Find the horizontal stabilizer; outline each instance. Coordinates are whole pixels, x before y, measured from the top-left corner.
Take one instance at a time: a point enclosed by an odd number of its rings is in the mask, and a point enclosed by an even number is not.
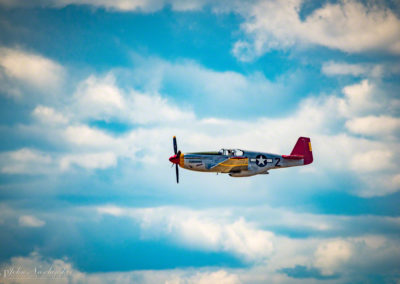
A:
[[[302,155],[282,155],[282,158],[292,160],[299,160],[304,159],[304,156]]]

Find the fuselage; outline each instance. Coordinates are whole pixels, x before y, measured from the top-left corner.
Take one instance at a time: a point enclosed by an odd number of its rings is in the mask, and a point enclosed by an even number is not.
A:
[[[268,174],[268,170],[275,169],[307,165],[313,163],[313,157],[310,138],[306,137],[299,137],[290,155],[281,155],[262,152],[251,151],[236,149],[222,149],[217,152],[202,152],[188,153],[184,154],[177,150],[176,137],[173,138],[174,152],[176,154],[169,158],[170,162],[176,165],[176,174],[178,182],[178,165],[182,168],[193,171],[206,172],[227,173],[233,177],[242,177],[251,176],[259,174]]]
[[[296,160],[283,158],[282,155],[261,152],[249,151],[234,149],[236,150],[222,150],[218,152],[201,152],[181,154],[180,155],[178,163],[180,167],[190,170],[204,172],[229,173],[232,177],[249,176],[260,174],[267,174],[270,169],[283,168],[303,165],[303,160],[301,159]]]

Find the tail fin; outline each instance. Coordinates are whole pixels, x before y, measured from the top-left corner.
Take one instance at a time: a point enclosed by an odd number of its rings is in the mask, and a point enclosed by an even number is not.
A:
[[[291,155],[300,155],[304,157],[304,165],[307,165],[312,163],[313,161],[313,157],[311,143],[310,138],[306,137],[302,137],[298,138],[297,142],[293,149],[291,153]]]

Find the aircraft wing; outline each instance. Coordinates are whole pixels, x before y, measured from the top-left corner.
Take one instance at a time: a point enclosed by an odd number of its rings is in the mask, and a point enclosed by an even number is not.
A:
[[[246,157],[232,157],[225,160],[210,168],[212,170],[224,173],[228,173],[237,171],[246,170],[248,169],[248,158]]]

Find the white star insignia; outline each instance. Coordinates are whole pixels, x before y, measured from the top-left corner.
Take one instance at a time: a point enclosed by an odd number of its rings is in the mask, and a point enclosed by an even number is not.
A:
[[[260,165],[264,165],[266,160],[266,158],[265,160],[262,156],[257,159],[257,160]]]

